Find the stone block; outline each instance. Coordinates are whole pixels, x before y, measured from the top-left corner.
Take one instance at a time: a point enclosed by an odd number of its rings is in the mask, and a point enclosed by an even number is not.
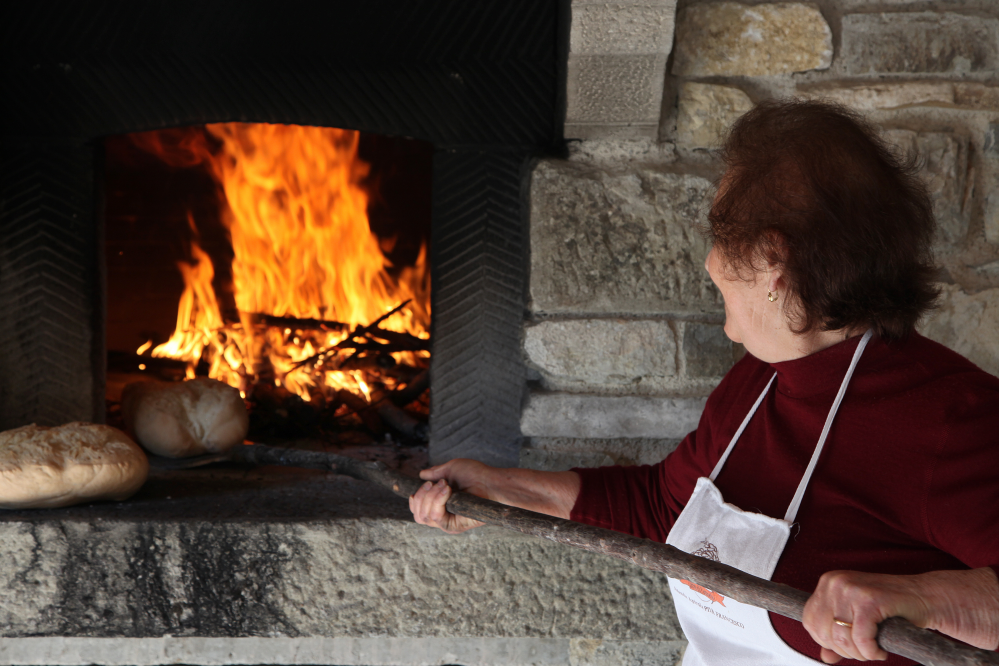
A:
[[[968,294],[957,285],[943,285],[939,306],[928,315],[919,327],[921,333],[963,355],[984,370],[994,375],[999,375],[999,287]]]
[[[984,233],[987,241],[992,244],[999,245],[999,192],[991,192],[987,195],[985,203],[984,226]]]
[[[715,188],[706,178],[649,168],[606,170],[590,165],[551,160],[539,162],[533,174],[530,194],[531,258],[530,294],[532,311],[543,313],[624,313],[715,312],[721,309],[720,297],[703,267],[709,246],[696,227],[705,221]]]
[[[958,106],[978,110],[995,111],[999,110],[999,86],[991,86],[975,83],[954,83],[954,103]]]
[[[680,11],[677,17],[677,42],[672,71],[677,76],[753,76],[774,75],[829,68],[833,57],[832,32],[816,5],[803,3],[783,3],[748,5],[732,2],[692,4]]]
[[[622,438],[606,439],[551,437],[532,437],[522,452],[532,451],[534,460],[542,460],[544,454],[550,454],[553,460],[563,460],[575,456],[581,459],[600,461],[600,465],[608,464],[627,465],[645,465],[658,463],[675,450],[681,439],[675,438],[652,439],[648,438]],[[610,459],[611,463],[603,462]]]
[[[852,75],[891,73],[924,73],[963,74],[995,70],[999,64],[999,20],[953,13],[923,12],[898,12],[900,13],[852,14],[842,17],[841,51],[837,62],[845,74]]]
[[[567,451],[555,451],[543,450],[526,447],[521,449],[519,466],[522,468],[543,471],[566,471],[576,467],[583,468],[593,468],[614,465],[614,460],[605,453],[581,451],[577,452]]]
[[[817,88],[798,91],[803,97],[829,100],[857,110],[864,111],[884,109],[895,109],[908,106],[942,104],[955,104],[955,86],[948,82],[904,82],[902,83],[882,83],[866,85]]]
[[[938,223],[938,245],[949,246],[961,243],[967,235],[969,220],[965,204],[969,175],[969,140],[965,137],[948,133],[923,132],[919,133],[908,130],[887,130],[884,136],[905,153],[918,153],[923,164],[920,174],[926,183],[932,198]]]
[[[613,438],[682,438],[697,427],[706,398],[679,398],[624,396],[601,396],[560,393],[531,393],[522,415],[521,426],[523,435],[534,437]]]
[[[668,55],[672,45],[675,10],[675,0],[673,2],[634,4],[605,3],[589,5],[573,4],[570,34],[570,55],[631,54],[659,54]]]
[[[583,55],[571,57],[567,67],[567,96],[566,125],[577,123],[600,124],[640,123],[658,124],[663,88],[666,55],[662,54],[645,55]]]
[[[677,128],[677,139],[680,144],[695,147],[718,147],[722,142],[730,126],[743,114],[752,108],[753,104],[749,97],[741,90],[733,87],[687,82],[681,86],[678,105]]]
[[[526,328],[524,348],[530,363],[542,372],[546,388],[561,390],[577,388],[586,391],[597,391],[610,388],[652,386],[660,385],[677,375],[675,334],[667,321],[658,320],[649,321],[585,319],[586,320],[546,321]]]
[[[742,347],[736,345],[726,336],[723,325],[691,323],[683,323],[683,338],[682,347],[685,360],[685,374],[690,377],[722,377],[741,355]]]

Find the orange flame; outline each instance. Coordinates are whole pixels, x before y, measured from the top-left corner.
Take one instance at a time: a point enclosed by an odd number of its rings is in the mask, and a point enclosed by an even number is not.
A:
[[[133,142],[177,167],[206,163],[219,186],[223,201],[222,219],[229,232],[234,256],[232,265],[233,289],[240,322],[225,322],[212,286],[214,267],[199,245],[195,220],[188,216],[193,233],[190,263],[179,263],[186,287],[179,305],[177,327],[169,341],[153,349],[152,355],[189,361],[189,376],[200,359],[208,362],[210,376],[242,389],[273,374],[274,382],[309,400],[311,390],[347,388],[370,399],[370,390],[359,370],[337,370],[338,364],[328,357],[320,369],[300,362],[345,339],[346,331],[284,329],[256,326],[249,314],[338,321],[352,328],[372,322],[409,298],[412,303],[380,324],[385,329],[406,332],[424,339],[429,337],[429,274],[425,246],[414,265],[394,272],[368,225],[367,208],[369,195],[361,185],[370,167],[357,156],[359,132],[330,128],[259,124],[230,123],[205,126],[208,133],[221,147],[211,147],[205,133],[197,129],[168,130],[133,135]],[[396,352],[396,360],[414,363],[427,352]]]

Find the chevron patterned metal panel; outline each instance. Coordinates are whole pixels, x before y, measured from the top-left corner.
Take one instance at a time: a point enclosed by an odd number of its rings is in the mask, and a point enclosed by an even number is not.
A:
[[[523,152],[442,150],[435,154],[432,244],[433,316],[431,371],[431,461],[436,464],[455,457],[472,457],[492,465],[517,466],[520,443],[519,421],[526,377],[520,346],[521,327],[524,315],[527,235],[521,200],[526,160]]]
[[[0,430],[28,424],[53,425],[78,420],[104,422],[103,330],[94,209],[93,148],[79,143],[57,145],[51,142],[26,146],[3,144],[0,156],[0,302],[3,306],[0,331]]]

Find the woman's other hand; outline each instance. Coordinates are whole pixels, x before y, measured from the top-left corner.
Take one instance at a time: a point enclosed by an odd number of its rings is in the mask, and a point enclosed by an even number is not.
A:
[[[443,464],[420,471],[420,477],[426,481],[416,493],[409,498],[410,508],[417,523],[438,528],[450,534],[459,534],[484,523],[447,512],[445,504],[452,494],[452,484],[458,489],[480,497],[488,498],[488,490],[484,482],[491,468],[477,461],[466,459],[454,459]]]
[[[845,657],[860,660],[885,660],[888,654],[876,644],[877,624],[889,617],[902,617],[919,627],[933,629],[974,646],[986,649],[996,649],[999,645],[999,581],[994,570],[988,567],[965,571],[938,571],[912,576],[901,576],[843,571],[825,573],[804,608],[803,625],[822,648],[821,657],[825,663],[834,663]]]
[[[495,468],[470,459],[456,459],[422,471],[419,476],[427,482],[409,499],[411,510],[417,523],[439,528],[451,534],[457,534],[483,524],[477,521],[451,514],[445,506],[453,491],[457,490],[504,504],[562,518],[568,518],[580,490],[580,476],[574,472],[547,472],[515,468]]]

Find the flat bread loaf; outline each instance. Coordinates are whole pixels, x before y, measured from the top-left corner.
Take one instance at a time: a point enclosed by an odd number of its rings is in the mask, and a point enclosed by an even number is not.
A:
[[[124,500],[136,492],[146,480],[149,469],[148,459],[139,447],[122,432],[109,426],[78,422],[56,427],[30,425],[0,433],[0,509],[52,508],[99,500]]]
[[[245,405],[238,390],[224,383],[212,379],[198,378],[179,383],[161,382],[137,382],[125,387],[122,399],[122,413],[127,428],[144,448],[157,455],[175,458],[227,451],[244,440],[248,432],[249,420]]]

